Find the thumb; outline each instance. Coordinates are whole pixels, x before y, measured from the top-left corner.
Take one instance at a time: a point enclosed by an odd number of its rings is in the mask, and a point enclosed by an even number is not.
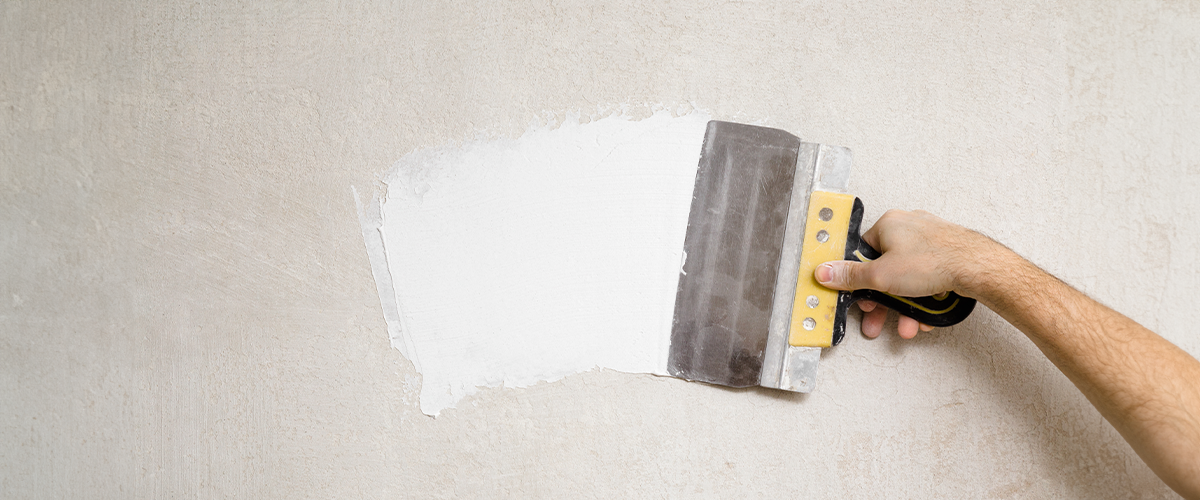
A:
[[[819,265],[814,271],[814,278],[822,285],[835,290],[854,290],[869,287],[863,278],[868,264],[854,261],[831,261]]]

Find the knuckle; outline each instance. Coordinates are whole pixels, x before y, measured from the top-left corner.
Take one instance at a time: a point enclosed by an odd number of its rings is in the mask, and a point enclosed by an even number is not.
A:
[[[840,287],[845,288],[852,286],[855,280],[855,276],[857,272],[855,265],[848,263],[843,263],[834,276],[833,282]]]

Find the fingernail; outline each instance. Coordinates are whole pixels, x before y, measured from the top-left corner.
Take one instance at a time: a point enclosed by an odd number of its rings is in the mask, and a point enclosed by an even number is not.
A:
[[[816,270],[815,276],[819,282],[824,283],[828,283],[832,280],[833,276],[833,269],[831,264],[826,263],[819,266]]]

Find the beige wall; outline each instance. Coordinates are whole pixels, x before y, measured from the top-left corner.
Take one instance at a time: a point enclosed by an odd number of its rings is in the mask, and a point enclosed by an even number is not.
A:
[[[1162,498],[1171,495],[1099,415],[1023,336],[985,309],[960,326],[907,342],[850,338],[825,358],[820,389],[809,397],[726,390],[650,376],[597,371],[524,390],[486,390],[433,420],[417,410],[418,375],[389,343],[358,225],[350,186],[370,192],[379,174],[406,152],[468,138],[518,134],[531,123],[556,117],[695,105],[723,119],[765,122],[815,141],[852,146],[857,156],[851,188],[866,201],[869,221],[888,208],[925,208],[991,235],[1197,355],[1200,281],[1200,13],[1192,2],[910,4],[866,2],[616,2],[422,3],[346,7],[258,3],[6,2],[0,5],[0,489],[5,497],[556,497],[802,497]]]

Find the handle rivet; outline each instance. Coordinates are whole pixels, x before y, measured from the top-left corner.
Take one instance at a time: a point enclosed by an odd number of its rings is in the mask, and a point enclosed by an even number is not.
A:
[[[803,326],[806,330],[810,330],[810,331],[814,329],[816,325],[815,319],[808,317],[803,322]]]
[[[806,300],[806,305],[810,308],[816,308],[820,303],[819,298],[814,295],[809,295]]]
[[[816,240],[821,243],[825,243],[829,238],[829,233],[824,230],[820,230],[816,235]]]
[[[832,209],[825,207],[820,210],[818,215],[820,220],[826,222],[830,221],[833,215]]]

